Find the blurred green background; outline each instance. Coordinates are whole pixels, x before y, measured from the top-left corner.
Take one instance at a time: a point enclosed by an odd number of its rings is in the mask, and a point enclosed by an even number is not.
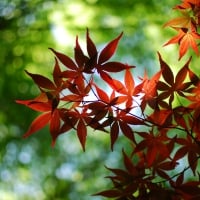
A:
[[[134,72],[135,77],[142,76],[145,67],[150,75],[159,69],[156,52],[160,51],[165,59],[169,59],[169,62],[177,61],[178,53],[174,51],[175,47],[167,47],[163,49],[162,45],[166,42],[173,33],[170,29],[163,29],[162,25],[176,14],[170,9],[180,1],[172,0],[164,1],[150,0],[39,0],[0,0],[0,7],[0,121],[0,200],[30,200],[34,199],[45,200],[100,200],[104,198],[89,196],[100,191],[112,184],[107,180],[103,178],[110,173],[103,166],[114,167],[121,166],[121,147],[128,144],[126,139],[120,138],[116,144],[114,152],[110,151],[109,135],[102,133],[89,133],[85,154],[83,152],[74,132],[65,134],[59,137],[55,147],[51,148],[51,139],[47,128],[24,140],[22,136],[36,115],[36,113],[23,106],[15,104],[15,99],[26,99],[33,98],[38,94],[38,90],[29,77],[23,73],[25,69],[33,73],[41,73],[47,76],[51,75],[54,63],[53,54],[48,50],[49,46],[72,57],[76,34],[78,35],[81,44],[85,49],[85,36],[86,28],[89,28],[91,37],[100,49],[109,41],[114,38],[123,31],[124,35],[120,42],[117,52],[113,59],[138,66]]]

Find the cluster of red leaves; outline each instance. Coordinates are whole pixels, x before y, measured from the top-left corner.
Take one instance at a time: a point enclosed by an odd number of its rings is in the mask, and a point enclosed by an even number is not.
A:
[[[87,30],[86,35],[86,45],[87,53],[81,49],[77,36],[74,51],[74,60],[66,55],[51,49],[55,57],[55,63],[53,73],[53,80],[38,74],[34,74],[26,72],[33,80],[40,90],[40,94],[35,98],[31,100],[17,100],[17,103],[25,105],[32,109],[41,113],[32,123],[23,137],[27,137],[31,135],[49,124],[52,141],[53,146],[58,136],[71,130],[75,130],[78,138],[84,151],[89,127],[95,130],[103,131],[110,134],[111,148],[112,150],[121,132],[130,142],[132,147],[132,152],[129,156],[123,150],[124,163],[125,169],[118,169],[108,168],[114,175],[108,177],[113,182],[113,188],[95,194],[110,198],[114,198],[118,200],[133,199],[139,200],[150,199],[196,200],[200,198],[199,160],[200,154],[200,79],[189,67],[191,57],[180,70],[175,75],[169,65],[164,61],[159,53],[158,54],[160,69],[155,75],[149,78],[146,73],[136,81],[132,73],[134,66],[130,66],[119,62],[109,61],[116,51],[118,43],[123,34],[121,34],[106,45],[101,51],[97,51],[96,47]],[[178,9],[190,9],[197,14],[199,1],[187,0],[175,8]],[[185,36],[167,43],[172,43],[177,40],[181,45],[180,58],[184,55],[188,47],[185,43]],[[190,31],[198,25],[198,18],[191,19],[189,25],[187,23],[187,31]],[[108,92],[96,83],[97,77],[103,80],[111,92]],[[123,80],[116,79],[112,74],[119,72],[124,73]],[[172,26],[179,25],[178,20],[174,20],[166,24]],[[193,174],[193,179],[188,179],[186,173],[188,171]],[[178,31],[182,31],[181,27]]]
[[[165,24],[165,26],[169,26],[175,29],[178,33],[178,34],[168,41],[165,45],[167,45],[177,43],[180,45],[179,50],[179,60],[183,57],[190,47],[191,47],[196,54],[199,55],[199,52],[198,43],[200,39],[199,29],[200,23],[200,1],[198,0],[183,0],[183,2],[179,5],[175,6],[174,9],[176,9],[180,11],[182,15],[181,17],[178,17],[171,20]]]

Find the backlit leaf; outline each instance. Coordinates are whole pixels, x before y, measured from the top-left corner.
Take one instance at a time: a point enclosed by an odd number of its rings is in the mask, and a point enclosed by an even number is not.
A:
[[[55,90],[56,88],[52,81],[45,77],[41,75],[37,74],[33,74],[27,71],[26,72],[34,81],[40,88],[51,90]]]
[[[60,119],[59,112],[60,111],[56,110],[52,113],[52,116],[50,122],[50,131],[52,138],[52,146],[56,145],[55,144],[55,142],[60,133],[60,123],[61,125]]]
[[[104,102],[108,103],[109,102],[109,98],[106,92],[100,88],[95,84],[94,86],[95,86],[98,96],[100,99],[101,100]]]
[[[33,122],[31,124],[28,130],[23,136],[24,138],[28,137],[34,133],[38,131],[47,125],[51,117],[51,112],[48,112],[44,113],[35,118]]]
[[[86,37],[87,43],[87,51],[90,58],[93,58],[97,56],[97,50],[95,45],[91,39],[89,34],[89,30],[87,29]]]
[[[85,150],[85,146],[87,134],[87,129],[85,124],[83,120],[81,119],[80,119],[77,126],[77,133],[78,137],[83,149],[84,152]]]
[[[111,140],[111,149],[113,150],[114,145],[118,137],[119,133],[119,126],[116,120],[111,126],[110,134]]]
[[[119,36],[107,44],[104,48],[100,53],[98,63],[101,64],[105,62],[111,58],[115,52],[119,41],[123,34],[122,32]]]
[[[50,49],[56,56],[62,64],[68,68],[73,70],[77,70],[77,67],[73,60],[71,58],[64,54],[56,51],[54,49],[50,48]]]

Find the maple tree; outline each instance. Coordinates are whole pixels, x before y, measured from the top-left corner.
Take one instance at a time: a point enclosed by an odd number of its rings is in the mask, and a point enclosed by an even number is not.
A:
[[[196,200],[200,198],[199,162],[200,154],[200,79],[190,68],[191,56],[175,75],[170,67],[158,52],[158,57],[160,65],[160,70],[149,78],[146,72],[136,81],[132,73],[135,66],[115,61],[110,61],[116,50],[123,33],[108,43],[102,50],[98,51],[87,29],[86,34],[86,53],[82,50],[77,36],[75,43],[74,59],[51,48],[51,50],[55,57],[55,62],[52,80],[42,75],[26,72],[33,80],[39,89],[40,93],[37,97],[31,100],[17,100],[16,102],[41,113],[31,124],[24,137],[28,137],[49,124],[53,147],[58,136],[71,130],[75,130],[83,150],[85,150],[88,128],[105,132],[110,134],[111,151],[121,132],[126,137],[131,145],[132,153],[128,154],[125,146],[122,152],[124,164],[124,169],[119,169],[107,167],[114,175],[106,176],[113,182],[113,188],[93,194],[120,200],[143,199],[151,199]],[[169,40],[165,45],[179,43],[179,60],[183,57],[191,47],[198,56],[199,52],[197,41],[200,37],[198,32],[200,23],[200,0],[185,0],[173,8],[181,12],[182,16],[171,20],[164,25],[178,30],[178,35]],[[97,77],[104,81],[112,92],[108,92],[99,86],[95,81]],[[123,80],[119,80],[113,77],[112,73],[123,73]],[[193,174],[191,180],[187,176],[188,170]]]

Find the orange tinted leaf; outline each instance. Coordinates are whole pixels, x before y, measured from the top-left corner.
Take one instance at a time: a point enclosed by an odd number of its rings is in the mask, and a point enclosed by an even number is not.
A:
[[[167,22],[164,26],[164,27],[168,26],[182,28],[189,28],[190,26],[191,20],[191,16],[190,18],[189,14],[186,14],[180,17],[175,18]]]
[[[166,43],[163,45],[165,46],[170,44],[179,43],[182,38],[184,37],[185,33],[182,29],[178,29],[178,34],[172,38]]]
[[[100,88],[95,84],[93,85],[95,86],[98,96],[100,99],[101,100],[107,103],[109,102],[109,98],[106,92]]]
[[[99,58],[98,63],[101,64],[105,62],[111,58],[115,52],[119,41],[123,34],[122,32],[119,36],[107,44],[101,52],[99,56]]]
[[[25,105],[30,108],[36,111],[43,112],[45,112],[51,110],[52,107],[51,104],[43,103],[44,102],[39,102],[32,100],[16,100],[17,103]]]
[[[135,83],[132,75],[130,70],[128,68],[125,73],[125,76],[124,81],[129,94],[129,95],[133,95],[135,87]]]
[[[16,103],[20,104],[25,105],[30,108],[36,111],[38,111],[43,112],[48,111],[52,109],[52,107],[51,103],[48,102],[48,98],[46,94],[47,93],[42,93],[34,99],[32,100],[16,100]]]
[[[127,94],[127,91],[124,85],[123,86],[123,82],[122,84],[119,80],[115,79],[112,79],[112,83],[111,81],[109,85],[113,88],[112,89],[119,93],[123,94]]]
[[[29,137],[29,136],[43,128],[45,126],[46,126],[49,121],[51,117],[51,112],[48,112],[44,113],[35,118],[33,122],[31,124],[28,130],[24,135],[23,137]]]
[[[180,43],[179,55],[179,59],[181,59],[185,54],[189,48],[190,46],[193,49],[197,56],[198,54],[199,56],[199,51],[198,46],[196,42],[196,39],[200,39],[200,38],[199,34],[198,34],[194,32],[187,32],[181,40]]]
[[[161,126],[164,125],[167,119],[172,112],[171,110],[156,110],[147,118],[151,121],[153,121],[151,122]]]

